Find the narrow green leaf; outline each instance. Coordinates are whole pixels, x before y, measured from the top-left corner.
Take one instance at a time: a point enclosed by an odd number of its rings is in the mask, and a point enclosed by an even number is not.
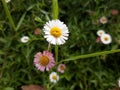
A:
[[[13,29],[16,31],[16,29],[15,24],[9,11],[6,3],[5,0],[2,0],[3,6],[7,17]]]
[[[27,12],[25,12],[20,19],[17,25],[16,29],[17,31],[20,27],[24,19]]]
[[[120,52],[120,49],[118,49],[116,50],[106,51],[93,53],[84,55],[82,55],[71,57],[67,59],[61,60],[60,64],[62,62],[68,61],[72,61],[77,60],[83,58],[88,58],[97,56],[102,55],[110,54]]]
[[[16,28],[16,31],[19,29],[25,17],[27,12],[28,11],[32,9],[35,5],[30,5],[32,6],[28,7],[27,11],[26,11],[24,12],[19,21]]]
[[[13,90],[15,89],[11,87],[7,87],[2,90]]]

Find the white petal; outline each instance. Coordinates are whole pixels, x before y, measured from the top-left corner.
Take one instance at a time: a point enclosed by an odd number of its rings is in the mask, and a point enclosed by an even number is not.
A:
[[[61,42],[60,38],[57,38],[56,43],[57,41],[57,45],[61,45],[62,44],[62,40]]]

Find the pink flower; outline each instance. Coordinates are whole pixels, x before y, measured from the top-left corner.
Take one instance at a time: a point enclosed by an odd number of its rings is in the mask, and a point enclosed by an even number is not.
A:
[[[46,68],[46,71],[49,71],[53,66],[54,68],[55,62],[55,61],[52,53],[48,51],[43,51],[43,53],[39,52],[36,54],[35,54],[34,58],[34,62],[35,66],[39,69],[37,70],[44,71]]]
[[[98,36],[96,40],[97,43],[101,43],[101,38]]]
[[[36,28],[34,32],[35,35],[39,35],[41,31],[40,32],[40,28]]]
[[[58,70],[60,73],[64,73],[64,72],[66,68],[65,64],[59,64],[58,66]]]
[[[119,11],[115,9],[114,8],[111,12],[112,15],[118,15]]]

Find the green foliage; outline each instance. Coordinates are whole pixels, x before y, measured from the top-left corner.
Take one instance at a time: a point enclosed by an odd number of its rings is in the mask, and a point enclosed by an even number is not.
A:
[[[21,85],[30,84],[39,84],[45,86],[49,81],[49,72],[41,72],[36,69],[33,63],[34,56],[37,52],[46,50],[48,45],[47,41],[43,38],[43,34],[42,30],[43,26],[47,21],[52,19],[52,0],[11,0],[7,5],[16,27],[17,27],[14,31],[5,13],[5,11],[2,3],[0,0],[0,12],[1,10],[0,19],[0,76],[0,90],[20,90]],[[120,1],[118,0],[73,0],[59,0],[59,19],[65,22],[68,26],[70,34],[68,41],[63,45],[59,47],[59,56],[58,61],[62,60],[66,58],[73,57],[77,55],[80,55],[92,53],[100,51],[113,50],[120,48],[120,15],[112,15],[111,12],[112,9],[116,9],[120,12]],[[120,72],[119,59],[120,53],[117,53],[109,55],[103,55],[85,59],[81,59],[73,61],[65,62],[64,63],[67,67],[65,73],[60,75],[60,79],[57,84],[53,86],[52,90],[111,90],[116,87],[118,87],[118,80],[120,76]],[[105,45],[100,43],[96,43],[96,39],[97,37],[96,33],[99,29],[103,29],[112,36],[112,43],[109,45]],[[94,24],[94,22],[102,17],[102,16],[106,16],[108,19],[108,23],[104,25],[99,23],[100,24]],[[30,41],[27,43],[21,43],[20,38],[26,35],[30,37]],[[35,35],[34,30],[40,27],[41,31],[40,35]],[[52,46],[52,50],[54,54],[54,49]],[[55,66],[55,71],[57,68]]]

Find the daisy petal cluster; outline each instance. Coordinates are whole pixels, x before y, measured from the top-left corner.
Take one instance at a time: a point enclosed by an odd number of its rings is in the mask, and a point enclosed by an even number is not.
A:
[[[105,34],[104,30],[98,30],[97,33],[98,36],[103,36],[101,35]]]
[[[106,16],[102,16],[99,21],[101,22],[99,23],[105,24],[109,21],[108,20]]]
[[[59,80],[59,76],[56,72],[52,72],[49,76],[50,82],[55,83]]]
[[[111,35],[104,32],[104,30],[98,30],[97,33],[98,36],[96,41],[98,42],[102,42],[104,44],[110,44],[112,41]]]
[[[54,67],[55,63],[55,61],[52,53],[47,51],[43,51],[43,53],[39,52],[36,54],[35,54],[34,58],[35,56],[34,61],[35,66],[39,69],[37,70],[44,71],[45,71],[45,68],[47,72],[48,71],[53,67]]]
[[[23,43],[27,43],[29,41],[29,37],[28,36],[25,36],[21,37],[20,41]]]
[[[101,37],[101,42],[104,44],[110,44],[112,42],[112,38],[111,38],[110,34],[103,34]]]
[[[55,45],[61,45],[65,43],[68,38],[69,34],[68,28],[64,23],[59,20],[52,20],[48,22],[45,24],[45,25],[43,30],[45,34],[44,36],[49,43]]]
[[[59,64],[58,67],[58,72],[63,73],[64,73],[64,72],[66,68],[65,64]]]

